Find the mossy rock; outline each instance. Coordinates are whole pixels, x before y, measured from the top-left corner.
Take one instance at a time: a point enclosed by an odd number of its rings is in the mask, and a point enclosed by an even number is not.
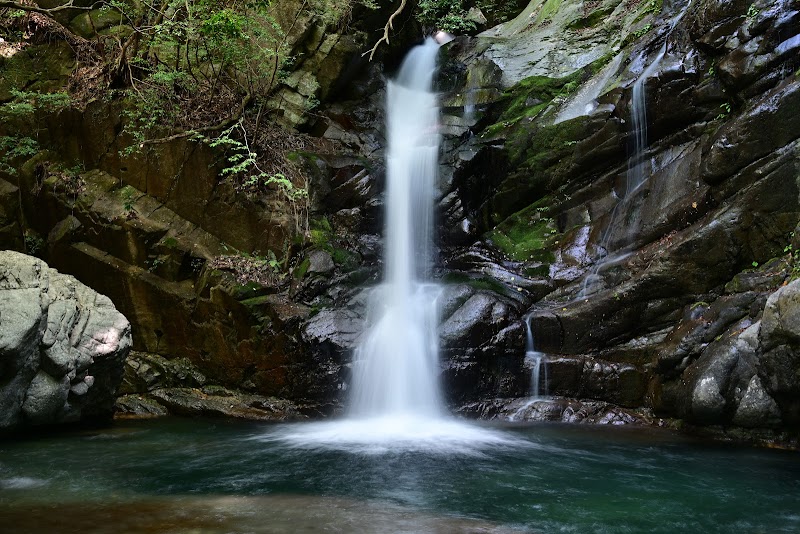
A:
[[[486,18],[488,27],[492,27],[512,19],[518,15],[528,4],[528,0],[482,0],[478,5]]]
[[[499,131],[507,129],[518,124],[524,119],[530,119],[535,117],[558,97],[565,97],[574,91],[578,86],[580,81],[584,76],[583,71],[579,71],[569,76],[561,78],[554,78],[543,76],[532,76],[521,81],[506,92],[507,103],[497,123],[488,127],[486,136],[491,137]]]
[[[562,0],[546,0],[542,6],[535,20],[535,24],[540,24],[545,21],[550,19],[559,9],[562,4]]]
[[[87,39],[92,38],[104,30],[123,25],[124,18],[121,13],[115,10],[106,8],[100,8],[79,14],[70,21],[69,28],[75,33]]]
[[[346,271],[351,271],[356,269],[360,265],[361,261],[360,255],[342,248],[332,248],[331,256],[335,264]]]
[[[11,90],[24,88],[24,91],[50,93],[65,89],[69,78],[76,65],[75,53],[65,41],[56,41],[47,44],[27,46],[0,64],[0,103],[12,100]]]
[[[554,256],[551,250],[557,240],[558,230],[554,220],[543,216],[540,210],[541,206],[534,204],[513,215],[502,222],[492,231],[487,236],[498,248],[510,257],[519,261],[536,261],[548,263],[554,261]]]
[[[452,285],[464,284],[476,290],[491,291],[498,294],[506,296],[516,296],[511,289],[496,279],[488,276],[472,276],[466,273],[460,272],[449,272],[443,276],[441,282],[445,284]],[[461,303],[465,302],[469,297],[466,295]]]
[[[581,18],[575,20],[567,27],[570,29],[581,29],[593,27],[606,21],[609,17],[616,9],[617,5],[609,5],[603,6],[601,5],[591,11]]]

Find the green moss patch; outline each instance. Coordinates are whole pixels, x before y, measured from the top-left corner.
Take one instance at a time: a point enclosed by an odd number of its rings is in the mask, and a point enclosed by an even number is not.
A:
[[[333,262],[345,272],[351,271],[357,269],[361,263],[361,256],[357,253],[342,247],[342,242],[333,231],[332,226],[326,217],[310,221],[310,238],[312,249],[324,250],[330,254]],[[296,269],[296,278],[301,278],[306,274],[308,267],[301,264],[300,268]]]
[[[519,261],[539,261],[545,263],[551,263],[555,259],[551,250],[559,234],[553,219],[543,216],[545,198],[512,215],[498,225],[486,235],[498,248],[510,257]]]
[[[562,78],[553,78],[542,76],[533,76],[520,81],[506,92],[504,96],[507,104],[497,123],[488,127],[485,135],[490,137],[518,123],[523,119],[536,117],[543,110],[557,97],[564,97],[576,89],[583,75],[583,71],[578,71],[572,75]]]
[[[535,21],[538,25],[539,24],[551,18],[558,10],[562,3],[562,0],[546,0],[538,14]]]
[[[574,21],[567,27],[570,29],[583,29],[593,27],[606,21],[615,10],[617,6],[615,5],[608,6],[599,6],[596,8],[585,14],[585,16]]]

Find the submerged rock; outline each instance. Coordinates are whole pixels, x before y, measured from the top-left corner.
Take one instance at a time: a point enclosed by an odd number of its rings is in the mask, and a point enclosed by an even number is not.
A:
[[[59,273],[38,259],[11,251],[1,251],[0,256],[0,385],[0,431],[32,426],[108,421],[111,417],[115,396],[122,377],[124,360],[131,346],[131,325],[108,298],[97,293],[70,276]]]

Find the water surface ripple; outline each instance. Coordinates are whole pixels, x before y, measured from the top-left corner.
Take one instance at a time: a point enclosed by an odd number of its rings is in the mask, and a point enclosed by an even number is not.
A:
[[[304,529],[331,532],[476,532],[673,533],[681,530],[693,532],[800,532],[800,458],[796,453],[750,449],[693,441],[667,432],[549,425],[492,427],[474,424],[475,432],[495,439],[467,448],[468,436],[450,452],[437,444],[435,435],[418,447],[394,446],[389,443],[349,448],[345,439],[336,446],[301,446],[286,437],[329,431],[322,424],[274,425],[247,422],[168,420],[120,423],[110,430],[0,442],[0,524],[3,532],[296,532]]]

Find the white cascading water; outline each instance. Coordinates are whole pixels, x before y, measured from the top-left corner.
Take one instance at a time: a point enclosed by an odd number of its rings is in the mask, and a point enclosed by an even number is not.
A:
[[[388,143],[385,242],[385,283],[373,291],[369,311],[370,327],[355,355],[351,415],[358,417],[393,414],[439,416],[442,412],[437,380],[438,372],[437,307],[438,286],[424,283],[430,271],[433,219],[433,201],[439,154],[438,111],[436,97],[431,88],[438,50],[437,43],[430,38],[424,45],[414,48],[407,56],[396,79],[387,84],[387,139]]]
[[[669,27],[662,46],[653,61],[648,64],[637,78],[632,87],[630,104],[632,125],[631,134],[633,142],[626,175],[626,194],[614,207],[608,225],[601,241],[602,254],[596,262],[592,272],[585,277],[578,299],[583,298],[598,290],[602,280],[600,275],[601,271],[627,259],[632,254],[624,251],[610,257],[610,238],[615,225],[623,221],[618,221],[620,212],[625,210],[626,201],[632,197],[634,192],[647,181],[652,172],[650,159],[645,156],[648,145],[646,107],[647,103],[645,82],[657,72],[667,50],[669,36],[688,10],[693,1],[689,0],[668,23]],[[631,241],[638,231],[638,224],[627,224],[625,230],[627,241]]]
[[[534,349],[534,343],[531,325],[532,316],[528,315],[524,319],[526,327],[526,347],[525,360],[531,369],[531,379],[530,396],[534,399],[540,398],[540,394],[547,395],[547,370],[545,354]]]
[[[541,395],[547,395],[547,381],[548,383],[546,356],[545,354],[534,349],[534,340],[531,325],[533,315],[528,315],[522,320],[526,326],[525,365],[529,367],[531,371],[531,384],[529,390],[529,399],[518,407],[508,418],[509,421],[520,421],[533,405],[542,399]]]
[[[439,369],[437,298],[441,289],[428,280],[430,275],[434,201],[438,162],[439,144],[437,99],[432,87],[439,45],[430,37],[424,44],[411,50],[404,61],[395,80],[389,82],[387,90],[387,179],[385,239],[385,282],[371,291],[368,312],[368,329],[354,355],[352,389],[347,418],[339,421],[288,425],[259,439],[278,440],[299,448],[324,448],[368,454],[410,450],[451,454],[476,454],[488,447],[530,445],[506,434],[457,421],[446,416],[438,384]]]
[[[650,174],[646,167],[650,160],[644,156],[647,148],[647,123],[645,82],[657,69],[665,51],[666,43],[653,62],[648,65],[633,84],[630,103],[632,130],[631,128],[632,145],[626,175],[626,193],[614,207],[607,227],[600,242],[601,255],[596,262],[592,271],[584,280],[579,298],[584,298],[598,290],[602,285],[601,271],[627,259],[631,253],[621,253],[610,257],[610,239],[618,219],[620,212],[626,210],[626,201],[631,198],[633,193],[646,181]],[[626,234],[630,238],[638,230],[632,224],[625,227]]]

